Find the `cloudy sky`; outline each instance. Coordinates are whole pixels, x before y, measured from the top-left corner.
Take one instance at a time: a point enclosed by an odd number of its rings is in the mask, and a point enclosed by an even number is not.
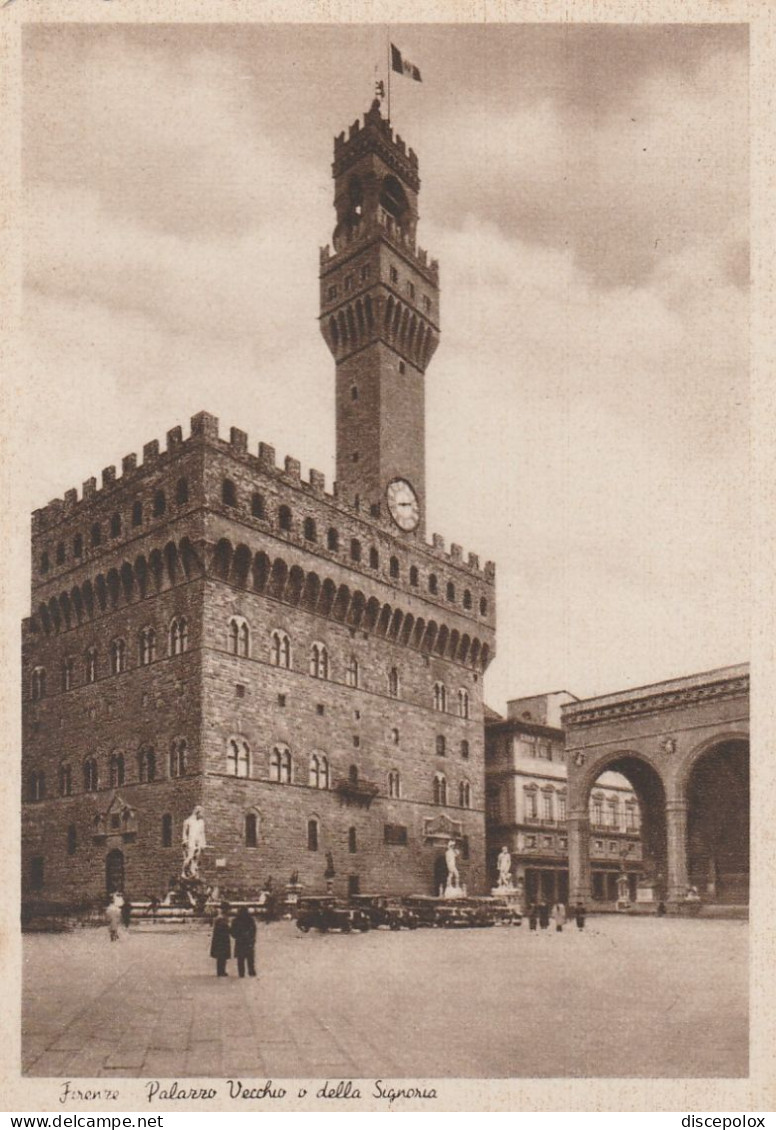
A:
[[[422,183],[419,242],[441,261],[443,341],[427,373],[428,528],[498,563],[498,653],[487,678],[487,698],[498,710],[515,695],[565,688],[583,697],[748,658],[748,360],[747,37],[743,27],[444,26],[396,26],[391,36],[423,73],[421,86],[395,76],[392,122],[419,154]],[[253,450],[260,438],[334,478],[333,364],[316,327],[318,251],[332,231],[331,138],[369,106],[375,77],[385,77],[385,31],[374,26],[27,26],[24,39],[25,383],[19,391],[28,465],[20,505],[29,512],[204,408],[248,431]]]

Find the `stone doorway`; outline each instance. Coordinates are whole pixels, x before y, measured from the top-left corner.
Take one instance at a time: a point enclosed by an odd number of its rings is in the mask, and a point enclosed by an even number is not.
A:
[[[106,858],[106,893],[110,895],[117,891],[124,891],[125,877],[124,854],[118,849],[114,849],[109,852]]]

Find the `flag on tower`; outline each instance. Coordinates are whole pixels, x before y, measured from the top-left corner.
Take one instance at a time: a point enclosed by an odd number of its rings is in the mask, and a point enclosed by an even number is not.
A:
[[[416,81],[421,82],[422,80],[419,68],[402,57],[400,50],[391,42],[391,60],[392,70],[397,72]]]

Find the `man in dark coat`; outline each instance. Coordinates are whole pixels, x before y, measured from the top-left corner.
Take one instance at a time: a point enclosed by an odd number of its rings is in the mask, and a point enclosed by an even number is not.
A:
[[[582,930],[584,928],[586,911],[585,907],[582,901],[578,900],[575,907],[574,912],[576,923],[578,930]]]
[[[226,965],[231,956],[231,940],[228,916],[230,907],[228,903],[222,902],[220,912],[214,921],[210,954],[216,960],[217,968],[217,976],[227,976]]]
[[[231,925],[231,935],[235,941],[235,955],[238,965],[238,973],[241,978],[245,976],[245,968],[247,963],[248,976],[256,976],[254,960],[256,932],[255,922],[247,907],[242,906],[238,911]]]
[[[537,927],[538,911],[536,903],[531,902],[529,909],[529,925],[531,931],[536,931]]]
[[[543,900],[538,904],[539,924],[541,929],[544,930],[549,926],[550,916],[550,906]]]

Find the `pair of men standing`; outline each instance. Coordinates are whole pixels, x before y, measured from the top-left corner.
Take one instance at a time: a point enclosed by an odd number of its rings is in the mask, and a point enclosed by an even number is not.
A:
[[[239,977],[245,977],[246,969],[249,976],[256,976],[255,961],[256,924],[247,907],[243,906],[238,911],[230,926],[229,919],[230,907],[228,902],[222,902],[220,912],[214,922],[211,944],[211,957],[215,959],[217,976],[227,976],[226,964],[231,957],[231,940],[235,942],[234,955],[237,960]]]

